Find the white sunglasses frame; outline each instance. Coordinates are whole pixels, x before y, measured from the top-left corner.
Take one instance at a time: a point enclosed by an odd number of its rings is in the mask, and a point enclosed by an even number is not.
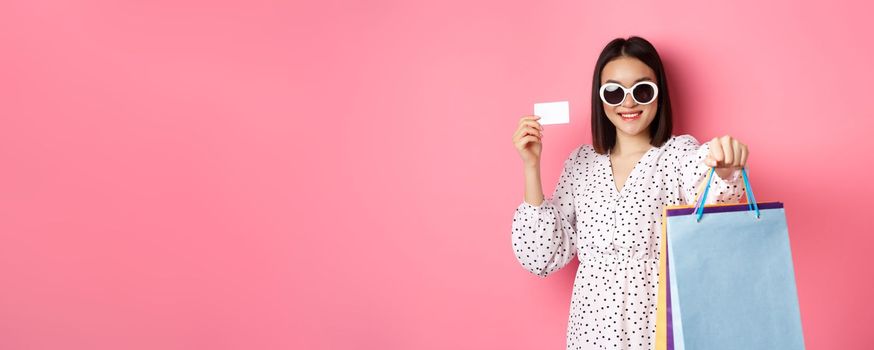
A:
[[[626,88],[620,84],[611,82],[602,85],[599,90],[599,94],[602,102],[610,106],[617,106],[623,104],[629,93],[635,102],[642,105],[646,105],[652,103],[657,99],[658,95],[658,86],[654,82],[648,81],[641,81],[628,88]],[[640,85],[650,85],[653,89],[654,95],[651,101],[644,103],[640,102],[634,97],[633,90]],[[604,96],[604,92],[608,86],[613,86],[613,85],[617,86],[623,90],[623,99],[619,103],[613,104],[607,102]]]

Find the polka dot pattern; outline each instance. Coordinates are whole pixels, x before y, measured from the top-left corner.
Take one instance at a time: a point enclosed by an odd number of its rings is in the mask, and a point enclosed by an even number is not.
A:
[[[660,246],[662,210],[664,206],[692,203],[710,168],[703,162],[709,152],[709,143],[700,144],[693,136],[687,134],[678,136],[674,135],[660,147],[654,147],[647,151],[634,167],[621,190],[615,188],[609,154],[597,154],[589,143],[577,147],[564,162],[564,166],[553,195],[536,207],[524,201],[515,210],[512,226],[512,244],[516,258],[527,271],[543,278],[564,267],[577,256],[579,263],[572,292],[567,334],[567,349],[654,349],[658,276],[658,254]],[[725,180],[714,174],[705,204],[736,203],[746,195],[739,169]]]

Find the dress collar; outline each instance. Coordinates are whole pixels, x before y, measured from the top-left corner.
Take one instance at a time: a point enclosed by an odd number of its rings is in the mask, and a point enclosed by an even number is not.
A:
[[[610,159],[610,149],[608,149],[606,153],[601,155],[601,163],[607,174],[608,179],[607,183],[609,193],[613,196],[623,197],[627,193],[630,186],[634,186],[644,166],[652,164],[658,157],[660,150],[666,149],[676,136],[672,134],[671,138],[664,143],[659,147],[652,146],[640,159],[633,167],[621,190],[617,190]]]

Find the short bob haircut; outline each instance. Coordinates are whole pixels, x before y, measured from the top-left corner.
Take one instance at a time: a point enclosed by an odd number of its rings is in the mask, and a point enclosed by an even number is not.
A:
[[[597,153],[604,154],[615,146],[616,138],[616,128],[608,118],[602,104],[599,93],[601,78],[601,72],[607,63],[621,56],[637,58],[653,70],[657,78],[658,94],[658,110],[649,127],[649,133],[651,137],[650,144],[656,147],[661,147],[672,135],[672,115],[666,74],[659,55],[654,47],[649,41],[637,36],[632,36],[627,39],[617,38],[609,42],[602,51],[595,66],[592,89],[592,124],[593,147]]]

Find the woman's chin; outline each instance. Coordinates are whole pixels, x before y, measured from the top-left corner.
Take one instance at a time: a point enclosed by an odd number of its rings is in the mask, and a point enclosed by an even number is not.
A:
[[[617,129],[619,130],[625,134],[633,136],[645,131],[645,128],[634,127],[628,126],[624,126],[620,128]]]

